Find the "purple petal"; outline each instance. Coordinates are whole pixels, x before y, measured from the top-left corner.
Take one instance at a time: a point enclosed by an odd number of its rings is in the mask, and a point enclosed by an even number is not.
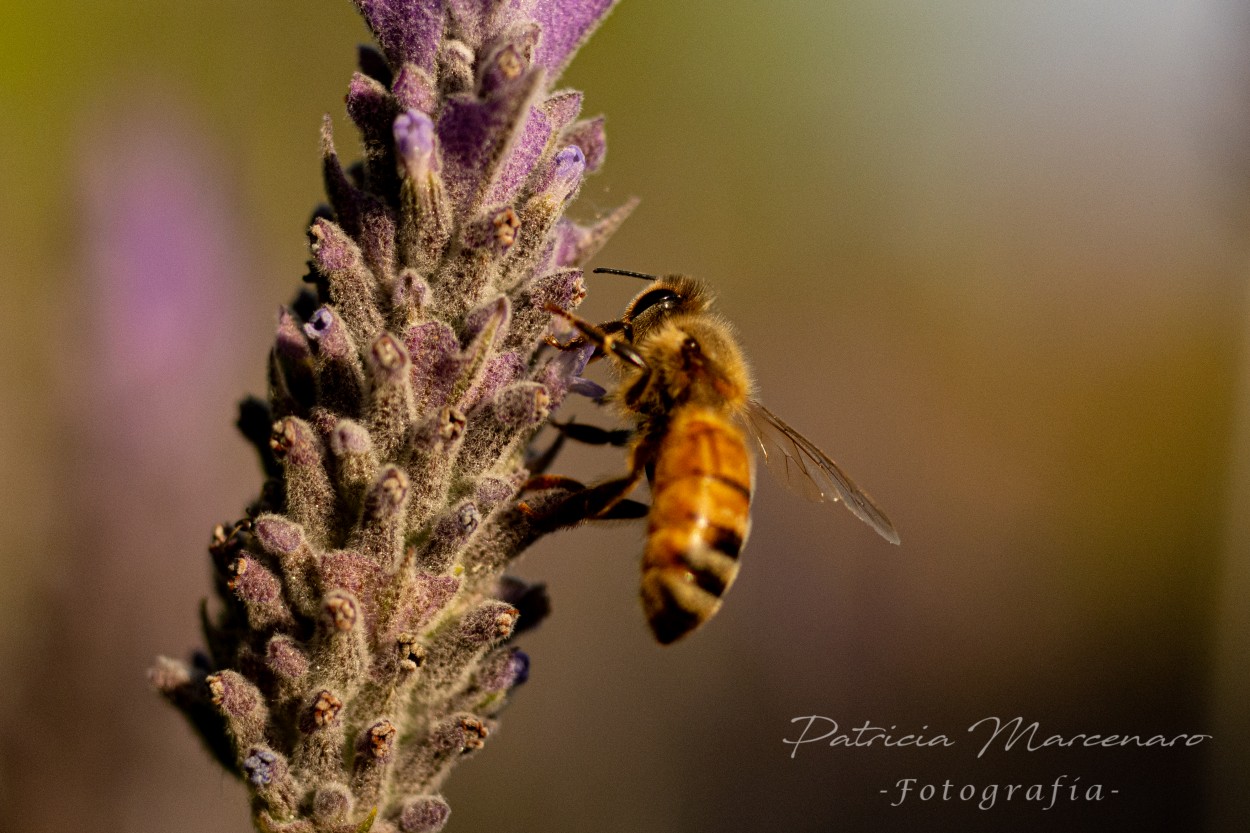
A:
[[[580,377],[574,377],[570,382],[568,386],[568,392],[575,393],[593,399],[600,399],[607,395],[607,390],[600,385],[590,380]]]
[[[450,13],[457,36],[475,48],[481,45],[487,34],[487,16],[490,11],[488,7],[498,5],[490,0],[445,0],[446,6]]]
[[[565,90],[553,94],[542,103],[541,107],[550,119],[553,131],[561,131],[574,122],[580,112],[583,99],[582,93],[574,90]]]
[[[516,484],[506,478],[498,477],[484,477],[478,481],[475,491],[476,502],[486,510],[513,496],[516,491]]]
[[[444,17],[442,0],[353,0],[373,32],[392,67],[400,67],[409,61],[430,73],[434,72],[437,48],[442,35]]]
[[[275,351],[282,357],[293,363],[305,362],[311,358],[311,351],[307,340],[300,330],[299,326],[288,309],[280,308],[278,312],[278,324],[275,340]]]
[[[588,227],[581,226],[566,219],[562,219],[557,230],[557,247],[555,265],[563,267],[580,266],[596,253],[638,205],[637,198],[632,198],[623,205],[613,211],[593,225]]]
[[[518,684],[518,677],[527,672],[529,662],[523,653],[514,648],[503,648],[484,659],[477,674],[477,682],[484,692],[502,693]],[[525,622],[525,614],[521,611],[515,632],[521,631]]]
[[[512,312],[511,302],[505,296],[500,296],[473,310],[465,318],[463,325],[462,342],[466,349],[471,349],[474,341],[487,329],[495,329],[492,345],[502,342],[506,335]]]
[[[594,345],[588,344],[576,350],[568,351],[562,355],[567,358],[567,365],[571,374],[580,374],[585,368],[594,352]]]
[[[362,133],[366,145],[384,144],[387,127],[396,116],[396,102],[385,86],[369,76],[356,72],[350,81],[346,98],[346,108],[349,116]]]
[[[433,833],[443,829],[450,813],[450,808],[444,799],[439,796],[428,796],[408,800],[399,815],[399,828],[404,833]]]
[[[552,133],[551,119],[540,109],[531,107],[522,135],[514,145],[495,184],[486,200],[486,204],[500,204],[511,203],[532,171],[535,164],[545,150]]]
[[[321,579],[323,588],[327,591],[334,590],[344,590],[355,596],[360,602],[367,621],[371,622],[375,620],[378,593],[385,580],[385,574],[375,560],[357,552],[347,551],[332,551],[324,555],[321,560]]]
[[[541,72],[530,72],[504,94],[483,101],[467,96],[454,97],[446,103],[437,124],[437,133],[443,168],[442,175],[461,217],[468,213],[485,187],[494,179],[494,173],[513,141],[524,133],[524,121],[530,109],[529,102],[541,82]]]
[[[576,51],[614,4],[616,0],[535,0],[532,18],[542,26],[543,35],[535,54],[535,63],[546,68],[550,78],[554,80],[561,72]]]
[[[540,373],[539,380],[550,391],[553,402],[559,403],[567,392],[576,391],[595,399],[607,393],[595,383],[582,379],[579,375],[586,365],[594,351],[594,346],[588,344],[579,349],[563,351],[549,361]]]
[[[455,595],[460,586],[460,579],[453,576],[438,576],[423,572],[418,573],[397,615],[395,629],[401,632],[417,630],[438,615]]]
[[[357,188],[348,178],[342,168],[334,147],[331,121],[328,115],[323,121],[322,134],[323,174],[326,190],[338,221],[349,235],[357,240],[370,269],[378,276],[387,276],[393,273],[395,256],[394,250],[395,220],[389,208],[375,195]],[[371,144],[380,151],[380,141],[374,140]],[[391,161],[386,166],[393,171],[395,162]]]
[[[507,352],[494,356],[487,364],[480,379],[473,389],[469,391],[458,406],[466,413],[474,406],[480,402],[491,399],[506,386],[520,379],[526,368],[521,356],[514,352]]]
[[[418,558],[421,569],[441,574],[449,567],[454,556],[462,547],[481,522],[481,515],[475,504],[470,501],[466,501],[449,510],[434,524],[434,528],[429,539]],[[447,575],[443,580],[456,580]],[[424,622],[416,622],[417,627]]]
[[[320,340],[322,336],[330,331],[334,323],[333,314],[329,309],[323,306],[316,311],[308,323],[304,325],[304,330],[309,339],[316,340]]]
[[[411,358],[411,380],[419,401],[444,387],[449,389],[454,380],[443,378],[456,370],[452,366],[460,348],[455,332],[446,324],[440,321],[430,321],[412,327],[405,335],[404,342]],[[426,408],[431,402],[426,399]]]
[[[399,72],[392,87],[392,92],[401,108],[429,113],[434,111],[437,103],[437,95],[433,81],[429,73],[414,64],[408,63]]]

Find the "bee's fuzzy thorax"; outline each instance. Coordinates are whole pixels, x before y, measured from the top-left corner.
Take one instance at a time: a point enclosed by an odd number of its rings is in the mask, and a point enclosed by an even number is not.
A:
[[[743,354],[728,322],[713,314],[686,314],[669,317],[645,338],[635,342],[635,347],[651,369],[651,392],[644,398],[625,407],[648,414],[669,409],[677,404],[691,403],[710,406],[734,415],[744,407],[751,390],[750,374]],[[623,390],[630,390],[629,376],[637,374],[628,368]]]

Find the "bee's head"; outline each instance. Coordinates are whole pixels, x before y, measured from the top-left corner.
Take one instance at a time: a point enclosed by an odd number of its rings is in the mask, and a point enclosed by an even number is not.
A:
[[[688,314],[699,314],[708,310],[714,300],[709,287],[698,279],[683,275],[667,275],[656,278],[654,284],[641,292],[629,303],[621,320],[634,339],[639,338],[673,316]]]
[[[677,274],[657,276],[637,272],[608,268],[596,268],[594,273],[608,273],[640,278],[654,282],[641,292],[629,303],[622,318],[613,323],[615,329],[624,330],[628,338],[633,341],[643,336],[674,316],[706,313],[710,308],[714,299],[710,287],[701,280],[689,276]]]

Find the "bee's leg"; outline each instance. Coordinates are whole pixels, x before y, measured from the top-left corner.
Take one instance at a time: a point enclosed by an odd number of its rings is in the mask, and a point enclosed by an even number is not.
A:
[[[559,341],[554,335],[548,335],[544,340],[545,344],[562,351],[576,350],[586,345],[590,341],[586,335],[580,333],[564,342]],[[622,320],[614,320],[598,325],[598,329],[608,336],[618,333],[623,333],[626,339],[632,341],[632,330],[629,324]],[[596,341],[596,348],[587,361],[595,361],[602,358],[605,354],[601,346]]]
[[[628,495],[639,483],[641,476],[632,474],[586,488],[572,497],[561,513],[564,525],[572,525],[585,520],[603,520],[629,518],[645,516],[647,507],[639,502],[628,499]]]
[[[611,513],[625,501],[629,495],[648,474],[648,470],[655,458],[658,445],[654,439],[645,436],[634,444],[630,453],[630,471],[626,476],[589,488],[584,492],[588,517],[599,518],[613,517]]]
[[[534,475],[541,475],[548,470],[563,446],[567,438],[563,432],[558,432],[555,438],[546,449],[540,452],[527,452],[525,463],[526,468]]]
[[[568,422],[561,423],[551,419],[548,424],[557,430],[561,436],[588,445],[609,445],[622,448],[630,443],[635,433],[632,429],[606,429],[587,424],[576,423],[571,418]]]
[[[635,520],[647,517],[650,511],[651,506],[633,499],[626,498],[620,500],[609,509],[598,514],[590,520]]]
[[[546,519],[555,528],[570,526],[589,520],[625,520],[645,517],[649,511],[649,505],[624,497],[636,485],[637,480],[630,477],[621,478],[593,487],[586,487],[580,482],[566,476],[538,474],[531,477],[521,486],[520,494],[559,488],[571,492],[570,497]]]
[[[605,429],[590,425],[577,423],[571,418],[566,422],[548,421],[550,425],[557,431],[557,435],[547,448],[528,457],[525,465],[534,475],[540,475],[548,470],[565,443],[569,439],[589,445],[611,445],[617,447],[628,445],[635,433],[629,429]]]
[[[599,329],[609,337],[613,337],[618,333],[628,342],[632,343],[633,339],[632,326],[623,320],[615,320],[599,324]],[[601,345],[596,344],[596,348],[589,358],[588,362],[595,361],[602,358],[606,355]]]
[[[645,370],[649,369],[644,359],[633,347],[629,339],[629,332],[622,322],[610,322],[610,324],[619,325],[619,329],[615,328],[610,333],[606,327],[600,327],[567,311],[553,305],[547,305],[547,311],[565,318],[579,330],[586,339],[605,355],[610,354],[619,360]]]
[[[585,491],[587,487],[581,482],[569,477],[561,475],[551,475],[538,473],[531,476],[523,483],[518,492],[520,494],[558,488],[577,493]]]
[[[564,342],[559,341],[554,335],[547,335],[544,339],[544,343],[549,346],[561,351],[570,351],[578,349],[587,343],[586,338],[579,334]]]

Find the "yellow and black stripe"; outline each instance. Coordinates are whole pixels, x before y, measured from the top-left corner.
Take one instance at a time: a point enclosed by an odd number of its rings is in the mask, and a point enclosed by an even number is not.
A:
[[[719,411],[689,404],[677,409],[657,450],[652,487],[652,504],[648,519],[648,536],[642,564],[642,599],[647,618],[658,641],[669,645],[714,616],[738,572],[738,557],[750,530],[751,461],[743,433]]]

